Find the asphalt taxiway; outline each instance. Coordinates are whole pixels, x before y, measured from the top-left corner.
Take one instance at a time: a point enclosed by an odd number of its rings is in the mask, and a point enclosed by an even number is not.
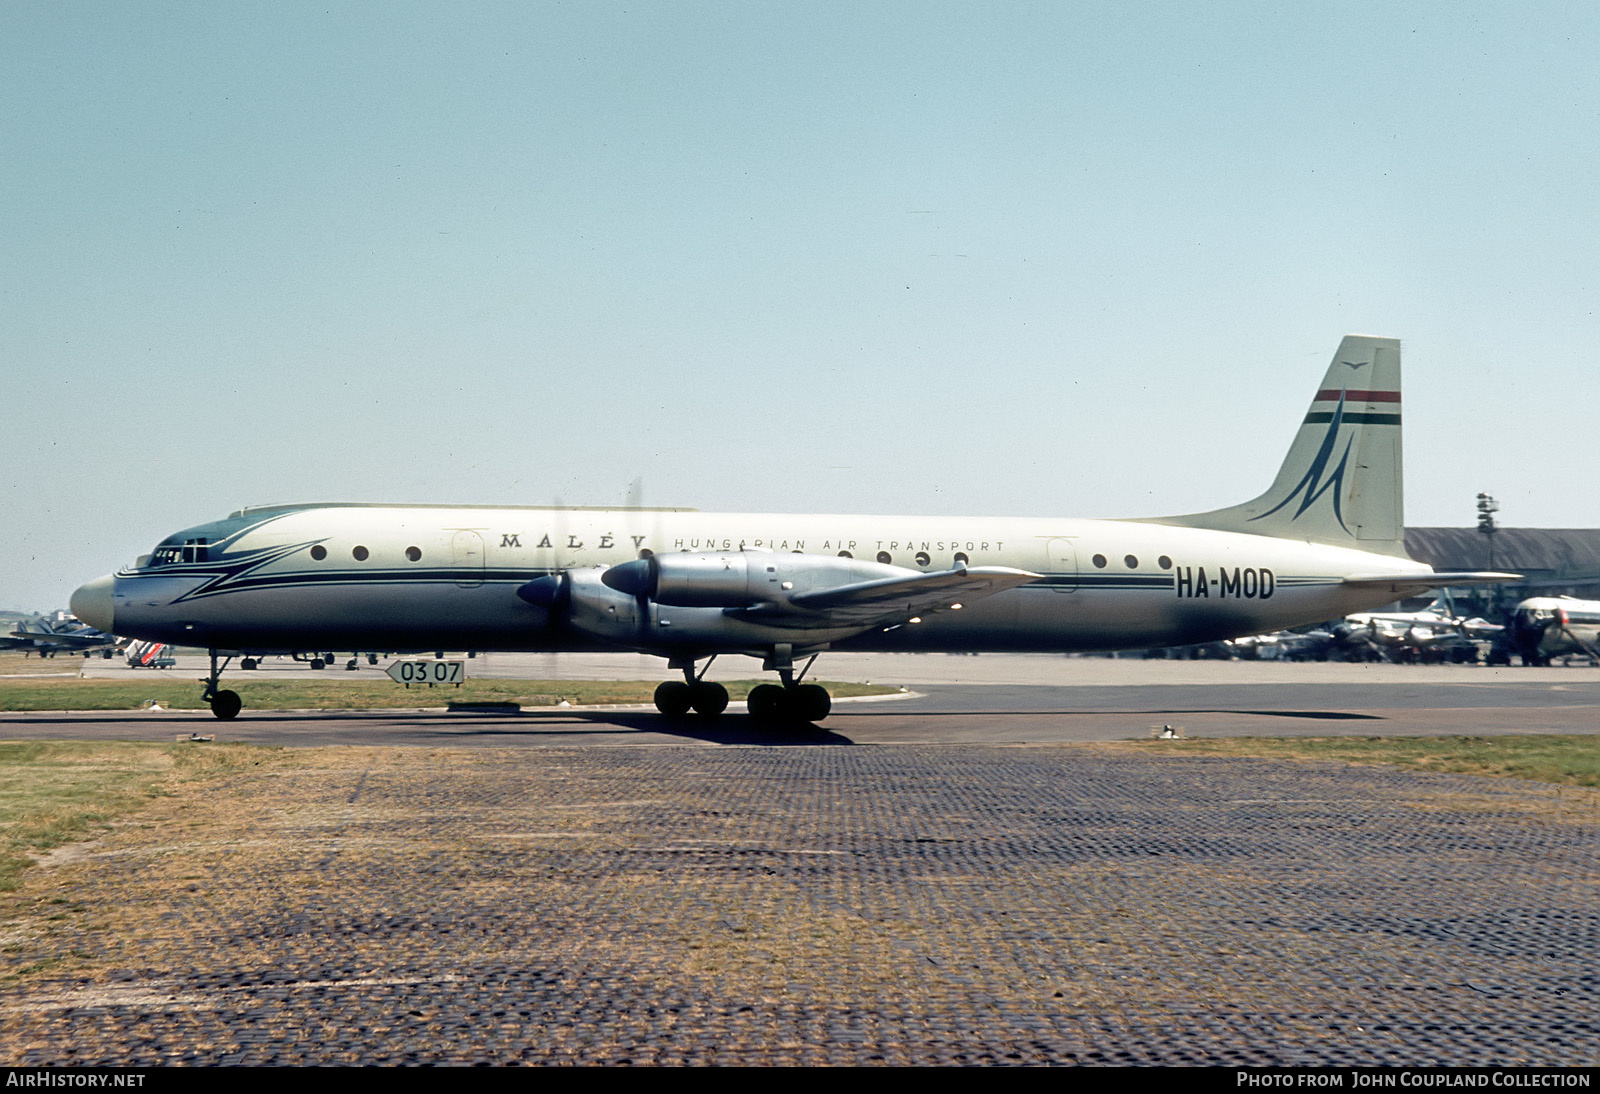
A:
[[[244,711],[236,721],[219,722],[205,712],[15,713],[0,715],[0,739],[34,738],[171,740],[175,734],[216,733],[220,739],[293,746],[339,744],[480,746],[673,743],[1040,744],[1145,738],[1167,726],[1190,736],[1390,736],[1600,732],[1600,670],[1579,666],[1546,668],[1254,662],[1200,662],[1020,655],[953,656],[836,654],[819,663],[818,675],[831,679],[866,681],[906,689],[889,697],[840,701],[816,731],[775,732],[748,719],[737,703],[723,717],[666,719],[644,706],[603,709],[533,708],[518,712],[445,712],[448,690],[417,691],[419,708],[405,711]],[[664,679],[660,660],[627,654],[548,655],[495,653],[469,661],[469,675],[529,679]],[[229,681],[311,673],[304,665],[271,660],[259,671],[226,676]],[[85,675],[133,678],[138,674],[115,662],[90,661],[81,666]],[[719,664],[724,680],[755,675],[753,661]],[[166,676],[203,674],[203,659],[185,658]],[[324,669],[323,677],[377,677],[383,668],[363,665],[355,673]]]

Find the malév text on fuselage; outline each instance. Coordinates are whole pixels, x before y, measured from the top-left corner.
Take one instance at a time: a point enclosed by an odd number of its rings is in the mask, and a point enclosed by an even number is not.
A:
[[[823,650],[1065,651],[1177,645],[1243,636],[1341,617],[1437,586],[1509,579],[1514,575],[1437,573],[1404,554],[1399,343],[1394,338],[1344,337],[1269,491],[1237,507],[1175,517],[1111,520],[703,513],[687,509],[323,504],[249,508],[169,537],[135,565],[88,583],[71,597],[77,618],[118,635],[211,649],[213,663],[205,694],[219,718],[238,713],[239,696],[219,688],[220,657],[339,649],[372,651],[629,649],[663,656],[685,679],[662,684],[656,702],[664,714],[719,713],[729,698],[695,666],[721,653],[756,656],[782,680],[751,691],[749,709],[758,716],[818,720],[829,711],[826,690],[802,682],[810,659]]]

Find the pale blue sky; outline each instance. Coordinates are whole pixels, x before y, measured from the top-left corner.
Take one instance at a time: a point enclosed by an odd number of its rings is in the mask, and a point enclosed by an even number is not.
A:
[[[0,608],[47,608],[173,531],[251,504],[322,500],[620,504],[641,476],[645,502],[717,509],[1081,516],[1161,515],[1239,502],[1265,488],[1341,334],[1357,330],[1405,340],[1409,523],[1470,525],[1477,491],[1496,493],[1508,525],[1600,525],[1596,298],[1600,273],[1600,13],[1587,4],[572,4],[10,3],[0,6],[1,351],[7,395]]]

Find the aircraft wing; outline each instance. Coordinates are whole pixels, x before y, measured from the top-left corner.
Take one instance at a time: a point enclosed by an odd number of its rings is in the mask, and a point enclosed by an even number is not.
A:
[[[94,630],[80,631],[19,631],[12,632],[13,637],[28,640],[39,646],[64,650],[78,650],[93,649],[114,644],[117,640],[114,635]]]
[[[767,622],[794,621],[797,625],[852,626],[868,627],[882,623],[902,623],[917,615],[947,610],[1037,580],[1043,575],[1007,567],[960,567],[953,570],[874,580],[793,595],[787,602],[764,604],[751,608],[729,609],[730,614],[747,615]]]
[[[1484,571],[1480,572],[1430,572],[1359,575],[1346,576],[1341,583],[1366,588],[1385,588],[1399,596],[1411,596],[1432,588],[1509,582],[1522,580],[1523,575],[1497,572]]]

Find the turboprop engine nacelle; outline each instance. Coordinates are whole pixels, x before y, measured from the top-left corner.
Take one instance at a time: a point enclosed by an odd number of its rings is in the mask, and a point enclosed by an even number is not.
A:
[[[643,622],[637,599],[621,594],[601,583],[600,572],[593,570],[574,570],[534,579],[517,590],[517,595],[526,602],[546,610],[553,619],[558,619],[580,633],[613,644],[632,646]]]
[[[675,648],[708,649],[741,649],[757,655],[780,643],[816,646],[859,632],[861,624],[817,625],[802,612],[800,618],[786,616],[777,621],[735,618],[727,610],[752,604],[749,599],[731,603],[685,605],[652,600],[646,595],[614,587],[610,576],[623,566],[605,570],[571,570],[534,579],[517,589],[519,598],[547,612],[551,623],[609,645],[658,653]],[[832,564],[850,561],[822,556],[815,574],[851,575],[870,580],[896,568],[858,562],[856,570]],[[751,555],[749,568],[759,577],[765,573],[774,556]],[[830,588],[850,582],[835,580],[810,588]],[[799,556],[792,556],[790,570],[799,565]],[[653,573],[642,565],[631,573]],[[773,573],[784,574],[780,566]]]
[[[667,606],[734,608],[781,601],[794,594],[871,581],[916,575],[918,571],[839,556],[745,552],[696,553],[688,552],[652,556],[605,569],[600,579],[610,588],[632,596],[641,596]]]

